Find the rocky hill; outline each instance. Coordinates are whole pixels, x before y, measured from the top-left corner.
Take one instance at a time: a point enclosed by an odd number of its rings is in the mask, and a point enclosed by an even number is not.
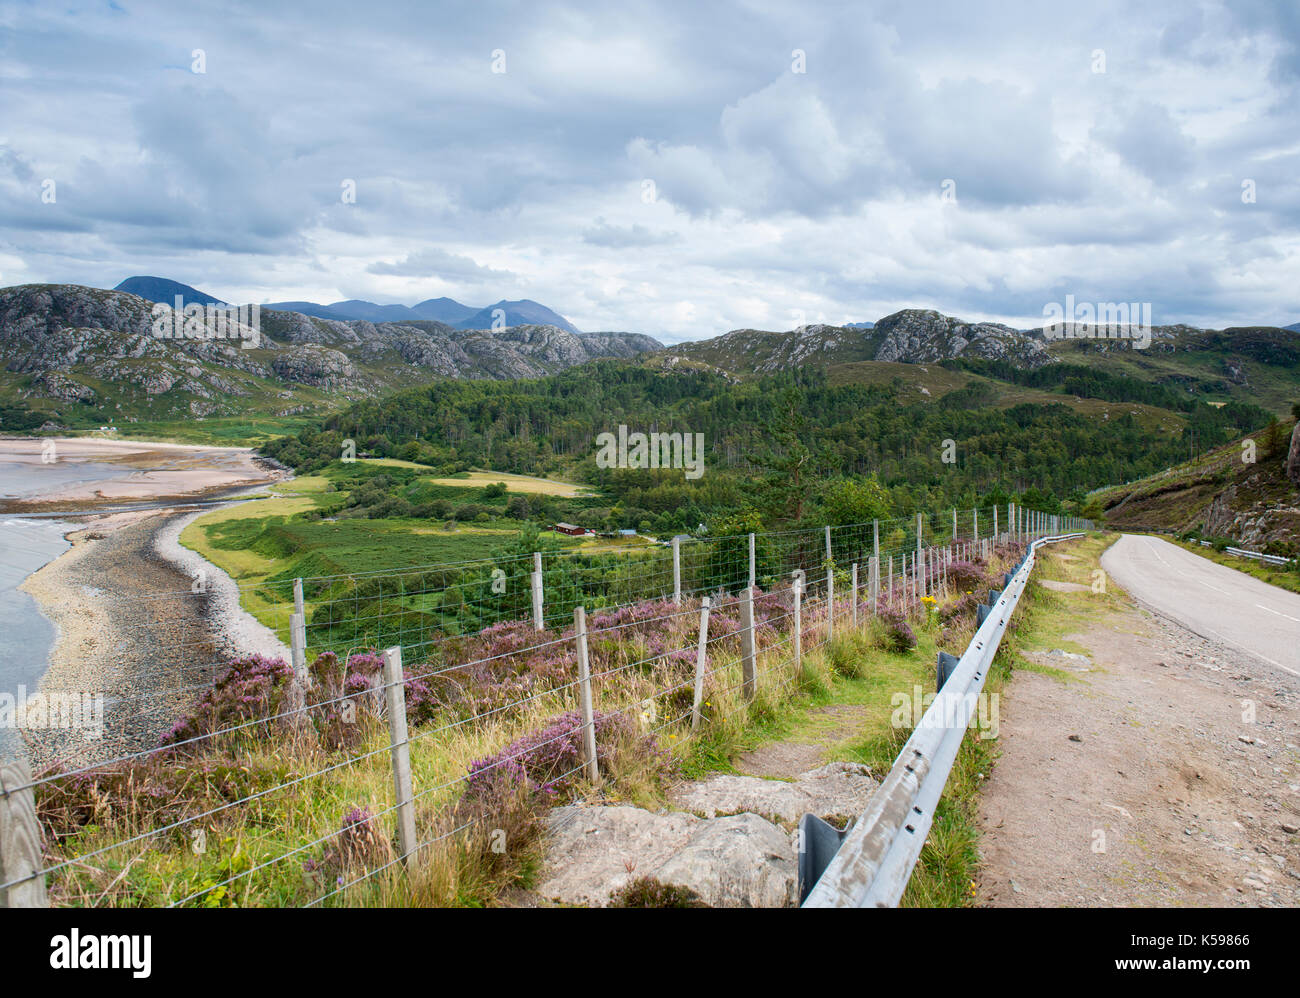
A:
[[[1300,333],[1275,327],[1242,327],[1208,331],[1183,325],[1154,326],[1135,338],[1101,339],[1047,336],[1043,329],[1020,330],[998,323],[969,322],[931,310],[906,309],[880,319],[873,327],[812,325],[785,332],[738,329],[708,340],[676,345],[645,357],[643,363],[669,368],[704,367],[742,378],[778,372],[796,366],[824,367],[836,381],[903,377],[932,392],[926,365],[968,361],[989,361],[1031,371],[1061,362],[1158,384],[1213,402],[1250,401],[1282,415],[1300,396]],[[913,365],[916,373],[911,377],[899,365]]]
[[[1227,539],[1244,548],[1291,557],[1300,554],[1300,426],[1277,425],[1248,438],[1213,450],[1196,459],[1138,481],[1102,490],[1089,497],[1103,514],[1108,527],[1118,529],[1196,532],[1206,537]]]
[[[55,423],[70,415],[91,419],[204,417],[244,412],[289,413],[362,396],[423,382],[433,377],[507,379],[537,377],[603,357],[628,358],[663,346],[648,336],[625,333],[576,334],[548,325],[519,325],[499,331],[462,330],[437,321],[381,322],[332,320],[273,310],[260,312],[260,335],[251,350],[236,340],[217,338],[212,315],[205,315],[199,335],[178,339],[157,338],[153,331],[153,302],[133,294],[71,285],[27,285],[0,289],[0,404],[46,412]]]

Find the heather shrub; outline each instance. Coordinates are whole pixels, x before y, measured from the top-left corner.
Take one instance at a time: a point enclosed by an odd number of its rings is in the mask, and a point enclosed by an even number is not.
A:
[[[254,720],[272,717],[280,712],[285,687],[292,675],[292,669],[282,660],[255,655],[231,662],[226,672],[198,702],[189,715],[175,723],[159,743],[164,746],[172,745]]]
[[[615,908],[698,908],[707,907],[696,892],[684,886],[665,884],[652,877],[637,877],[612,893],[609,906]]]
[[[916,636],[902,611],[891,607],[881,607],[873,624],[873,636],[880,647],[893,652],[902,653],[912,650],[917,644]]]
[[[354,806],[344,814],[339,831],[328,843],[321,858],[308,858],[302,867],[311,889],[326,892],[345,886],[369,869],[381,867],[395,857],[391,843],[380,829],[367,808]]]
[[[963,593],[968,590],[973,592],[989,585],[988,577],[982,559],[973,560],[957,560],[947,566],[947,574],[950,585]]]

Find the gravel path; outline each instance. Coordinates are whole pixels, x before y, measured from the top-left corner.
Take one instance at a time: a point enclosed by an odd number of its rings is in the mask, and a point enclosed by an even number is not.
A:
[[[1119,608],[1071,593],[1058,617],[1069,630],[1057,641],[1086,648],[1086,656],[1044,647],[1028,657],[1068,673],[1069,679],[1017,669],[1001,701],[1000,753],[981,798],[981,871],[978,902],[992,906],[1297,906],[1300,895],[1300,680],[1238,648],[1205,638],[1124,598]]]

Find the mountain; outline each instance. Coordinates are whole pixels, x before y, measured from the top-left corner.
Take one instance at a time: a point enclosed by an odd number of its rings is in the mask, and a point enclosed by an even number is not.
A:
[[[942,375],[932,365],[942,365],[957,372],[965,365],[994,365],[1003,381],[1008,371],[1028,372],[1064,363],[1075,377],[1077,367],[1094,369],[1100,378],[1122,377],[1166,387],[1184,396],[1219,403],[1230,401],[1254,403],[1276,413],[1287,413],[1300,395],[1300,334],[1275,327],[1237,327],[1220,330],[1204,330],[1182,325],[1151,327],[1145,349],[1126,339],[1047,338],[1043,329],[1020,330],[998,323],[969,322],[931,310],[905,309],[877,321],[872,327],[813,325],[785,332],[738,329],[708,340],[675,345],[640,361],[654,366],[714,369],[739,378],[759,377],[795,366],[811,366],[826,370],[834,382],[882,383],[898,377],[913,384],[917,392],[931,398],[959,386],[951,375]]]
[[[415,320],[430,320],[445,323],[461,329],[493,329],[493,311],[502,309],[504,326],[531,325],[551,325],[574,334],[578,332],[567,319],[545,306],[530,300],[502,301],[482,309],[463,304],[451,298],[426,299],[412,307],[395,304],[386,305],[357,299],[335,302],[328,305],[302,301],[272,302],[262,308],[297,312],[313,317],[345,321],[360,320],[375,322],[405,322]]]
[[[0,289],[0,408],[43,412],[64,424],[96,425],[107,420],[174,419],[242,414],[281,416],[335,407],[344,402],[443,377],[459,379],[513,379],[538,377],[603,357],[628,358],[663,345],[648,336],[625,333],[575,334],[551,325],[521,324],[500,331],[464,330],[433,320],[378,322],[312,317],[301,312],[260,308],[260,335],[250,350],[234,339],[218,337],[210,316],[202,319],[202,336],[166,340],[153,335],[151,301],[133,294],[71,285],[27,285]]]
[[[1289,331],[1300,332],[1300,322],[1283,327],[1281,327]]]
[[[871,329],[874,327],[874,323],[869,321],[862,321],[864,322],[846,323],[844,324],[844,328],[852,328]]]
[[[435,299],[428,299],[417,304],[411,308],[413,317],[443,322],[453,325],[475,314],[477,310],[473,306],[468,306],[446,297]]]
[[[511,301],[502,300],[479,311],[454,324],[463,329],[492,329],[495,321],[494,311],[502,310],[504,325],[509,326],[529,324],[544,325],[551,325],[575,334],[579,331],[564,318],[550,309],[534,301],[528,300]]]
[[[133,276],[122,281],[114,290],[136,295],[156,303],[174,304],[176,296],[181,296],[184,304],[216,305],[225,303],[221,300],[187,285],[169,279],[149,276]]]

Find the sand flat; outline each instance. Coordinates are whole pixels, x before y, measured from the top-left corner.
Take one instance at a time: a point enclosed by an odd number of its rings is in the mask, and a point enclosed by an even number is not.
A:
[[[11,501],[14,507],[30,508],[46,503],[121,501],[198,496],[216,491],[265,483],[284,477],[259,461],[251,448],[172,444],[146,441],[67,437],[37,438],[0,438],[0,461],[32,466],[33,482],[39,482],[40,468],[48,463],[46,449],[52,441],[54,461],[115,467],[117,474],[101,478],[93,476],[79,482],[59,484],[37,497],[30,495]],[[121,468],[135,469],[121,475]]]

